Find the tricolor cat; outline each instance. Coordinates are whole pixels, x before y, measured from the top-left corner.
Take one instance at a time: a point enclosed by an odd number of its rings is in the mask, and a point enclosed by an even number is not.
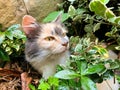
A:
[[[50,76],[54,74],[56,70],[56,66],[59,64],[65,65],[66,63],[66,61],[69,56],[69,40],[66,34],[67,32],[66,28],[64,26],[61,22],[61,13],[55,20],[49,23],[43,24],[38,24],[36,21],[36,19],[29,15],[25,15],[23,18],[22,23],[23,30],[26,35],[27,39],[25,46],[25,53],[26,59],[41,75],[42,73],[43,78],[47,79]]]

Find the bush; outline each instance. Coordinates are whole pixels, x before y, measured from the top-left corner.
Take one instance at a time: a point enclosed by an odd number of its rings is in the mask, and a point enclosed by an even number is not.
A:
[[[64,1],[60,6],[59,4],[60,10],[64,11],[63,15],[62,20],[64,23],[68,28],[69,32],[68,36],[70,36],[70,49],[71,53],[70,60],[68,60],[68,64],[67,67],[58,66],[57,73],[53,76],[55,77],[51,77],[47,80],[42,79],[37,89],[46,90],[70,90],[72,89],[77,90],[81,89],[82,90],[96,90],[96,84],[94,83],[100,83],[104,80],[108,79],[114,76],[115,76],[114,70],[119,69],[119,67],[120,63],[118,59],[109,59],[109,53],[99,41],[106,42],[107,46],[109,41],[109,46],[108,50],[112,49],[113,50],[119,51],[120,45],[119,41],[120,37],[119,34],[120,30],[120,16],[116,16],[112,10],[112,9],[108,8],[107,5],[109,6],[109,0],[94,0],[90,1],[86,0],[64,0]],[[57,11],[50,13],[43,21],[45,22],[52,21],[54,17],[58,15],[59,11]],[[117,11],[120,7],[118,6],[112,5],[116,7],[115,8],[113,7],[114,12],[115,10]],[[33,90],[35,90],[34,86],[30,86],[34,88]],[[119,76],[116,77],[119,79]]]
[[[20,29],[19,31],[20,25],[18,24],[14,25],[13,25],[6,30],[4,31],[1,30],[0,33],[0,60],[5,61],[10,61],[10,56],[13,57],[17,57],[23,53],[24,49],[24,45],[26,38],[22,31]]]

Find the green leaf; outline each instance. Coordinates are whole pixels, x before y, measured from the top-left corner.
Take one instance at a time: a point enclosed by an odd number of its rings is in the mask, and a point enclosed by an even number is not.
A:
[[[83,61],[81,61],[80,64],[80,66],[77,65],[79,68],[81,75],[83,74],[87,67],[87,62]],[[77,63],[78,63],[78,62],[77,61]]]
[[[87,12],[87,9],[83,8],[79,8],[76,10],[77,14],[77,15],[81,15],[86,12]]]
[[[46,90],[50,89],[50,85],[46,82],[43,80],[41,80],[39,86],[37,87],[39,88],[37,89]]]
[[[36,90],[35,86],[31,84],[29,84],[29,88],[32,90]]]
[[[97,90],[96,85],[90,78],[83,76],[82,75],[81,80],[82,90]]]
[[[107,4],[109,1],[110,0],[99,0],[105,4]]]
[[[84,28],[85,32],[90,33],[94,32],[93,31],[93,25],[91,24],[87,24],[87,26],[86,24]]]
[[[67,0],[72,3],[71,4],[73,4],[73,2],[76,0]]]
[[[15,51],[19,51],[20,49],[20,44],[15,44],[11,46],[15,49],[17,50]]]
[[[116,17],[115,22],[120,25],[120,16],[118,17]]]
[[[97,65],[92,65],[87,68],[84,72],[83,75],[87,75],[96,73],[100,73],[100,72],[105,70],[106,69],[104,65],[102,64],[95,64]]]
[[[12,32],[13,36],[19,39],[27,37],[23,34],[23,32],[19,30],[15,30],[13,31]]]
[[[47,17],[43,19],[43,22],[49,22],[54,20],[56,16],[57,17],[61,11],[55,11],[51,13],[47,16]],[[63,22],[69,18],[67,13],[63,13],[62,16],[62,22]]]
[[[62,79],[72,79],[76,78],[80,76],[79,74],[71,70],[61,70],[63,71],[59,71],[59,72],[55,74],[55,77]]]
[[[77,44],[75,48],[75,52],[81,52],[82,50],[83,45],[79,44]]]
[[[100,0],[92,0],[89,5],[90,10],[94,12],[99,15],[104,17],[105,12],[107,8]]]
[[[6,30],[8,31],[12,31],[17,29],[20,28],[21,25],[20,24],[16,24],[11,26]]]
[[[4,32],[0,32],[0,45],[5,39],[5,33]]]
[[[100,30],[100,27],[101,23],[98,23],[94,25],[93,30],[94,32],[98,30],[99,28]]]
[[[14,35],[13,35],[12,31],[5,31],[5,35],[11,40],[13,40]]]
[[[51,86],[53,85],[54,86],[58,86],[59,85],[59,81],[58,78],[54,77],[49,77],[48,82]]]
[[[110,65],[110,69],[115,69],[119,68],[119,64],[116,62],[111,62]]]
[[[76,8],[75,10],[74,6],[70,5],[68,11],[69,16],[72,18],[76,15]]]
[[[118,46],[114,48],[117,50],[120,50],[120,46]]]
[[[115,15],[110,9],[106,9],[105,13],[105,17],[108,19],[115,17]]]
[[[4,50],[0,48],[0,59],[4,61],[10,61],[10,59],[8,55]]]

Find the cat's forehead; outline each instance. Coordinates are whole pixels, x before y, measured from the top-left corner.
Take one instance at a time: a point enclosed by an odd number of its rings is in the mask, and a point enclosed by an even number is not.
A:
[[[42,32],[46,34],[50,34],[55,35],[55,34],[59,35],[63,33],[67,33],[67,30],[61,25],[52,23],[48,23],[43,25],[42,26]]]

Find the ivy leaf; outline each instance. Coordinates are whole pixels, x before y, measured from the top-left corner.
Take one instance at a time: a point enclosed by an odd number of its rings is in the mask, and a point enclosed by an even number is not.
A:
[[[81,79],[82,90],[97,90],[96,85],[91,79],[85,76],[82,76]]]
[[[38,88],[38,89],[42,90],[46,90],[50,89],[50,85],[46,82],[43,80],[41,80],[39,85]]]
[[[107,4],[109,1],[110,0],[99,0],[105,4]]]
[[[79,77],[80,75],[75,72],[71,70],[61,70],[63,71],[59,71],[59,72],[55,74],[55,77],[62,79],[73,79]]]
[[[75,48],[75,52],[81,52],[83,47],[83,45],[79,44],[77,44]]]
[[[14,37],[19,39],[27,37],[23,34],[23,32],[19,30],[15,30],[13,31],[12,32],[12,33]]]
[[[10,59],[8,55],[4,50],[0,48],[0,60],[6,61],[10,61]]]
[[[51,13],[50,13],[47,17],[43,19],[43,22],[49,22],[54,20],[56,16],[57,17],[61,11],[55,11]],[[69,18],[67,13],[62,13],[62,22],[63,22]]]
[[[120,50],[120,46],[118,46],[114,48],[117,50]]]
[[[8,38],[11,40],[13,40],[14,35],[13,35],[12,31],[5,31],[5,34],[7,37]]]
[[[11,26],[6,30],[8,31],[12,31],[17,29],[20,28],[20,24],[16,24]]]
[[[116,17],[115,22],[120,25],[120,16],[118,17]]]
[[[93,30],[94,32],[98,30],[99,28],[100,30],[100,27],[101,23],[98,23],[94,25]]]
[[[29,88],[32,90],[36,90],[35,86],[31,84],[29,84]]]
[[[107,19],[115,17],[115,15],[110,9],[106,9],[105,14],[105,16]]]
[[[84,28],[85,32],[90,33],[92,33],[93,29],[93,25],[91,24],[87,24],[87,26],[86,24]]]
[[[0,45],[5,39],[5,33],[4,32],[0,32]]]
[[[90,66],[84,71],[83,75],[87,75],[91,74],[98,73],[105,70],[105,66],[102,64],[95,64],[97,65],[92,65]]]
[[[76,8],[75,10],[74,6],[70,5],[68,10],[68,14],[72,19],[76,14]]]
[[[59,85],[59,81],[58,78],[54,77],[49,77],[48,82],[51,86],[53,85],[54,86],[58,86]]]
[[[94,12],[99,15],[104,17],[104,14],[107,8],[100,0],[92,0],[89,5],[90,10]]]
[[[110,65],[110,69],[115,69],[119,68],[119,64],[116,62],[111,62]]]
[[[75,0],[69,0],[68,1],[72,3],[70,4],[73,4]]]

